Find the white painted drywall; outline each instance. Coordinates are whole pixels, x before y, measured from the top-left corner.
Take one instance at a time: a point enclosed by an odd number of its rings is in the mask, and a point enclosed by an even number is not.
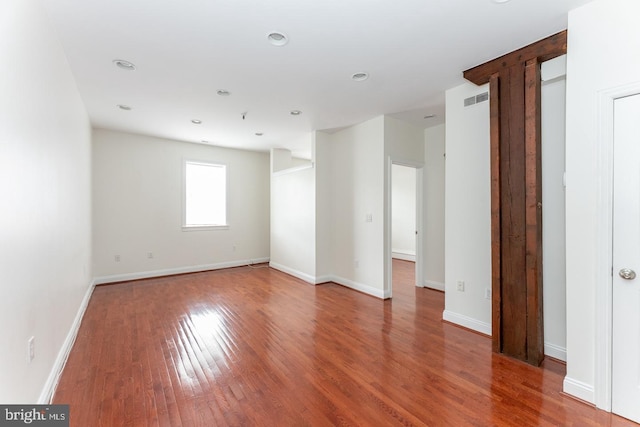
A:
[[[415,241],[416,221],[416,169],[411,167],[394,164],[392,166],[392,255],[397,258],[414,261],[416,249]]]
[[[0,221],[2,225],[0,240],[0,322],[2,326],[2,343],[0,347],[0,403],[35,403],[42,399],[48,399],[47,388],[51,391],[56,372],[64,360],[65,344],[70,344],[69,335],[84,298],[91,289],[91,163],[90,124],[63,51],[38,1],[32,0],[5,0],[0,7],[0,150]],[[35,336],[35,358],[29,365],[27,361],[27,339]]]
[[[444,290],[445,274],[444,260],[445,248],[445,124],[424,129],[425,149],[424,194],[423,203],[425,239],[424,266],[425,271],[424,286]]]
[[[278,171],[271,174],[271,190],[270,265],[275,268],[286,272],[311,283],[315,283],[316,269],[316,214],[315,169],[310,165],[300,170],[300,165]],[[272,164],[278,163],[282,164],[282,158],[287,156],[281,149],[271,151]],[[289,166],[295,165],[290,162]]]
[[[93,132],[93,226],[94,270],[99,282],[228,266],[267,260],[269,256],[269,154],[237,150],[98,129]],[[200,231],[182,231],[183,163],[184,159],[217,162],[227,165],[228,181],[228,229]],[[114,260],[117,254],[121,261]]]
[[[541,69],[542,80],[541,125],[542,186],[543,268],[543,309],[545,354],[560,360],[566,360],[566,327],[565,212],[565,199],[563,178],[565,165],[565,121],[566,75],[565,55],[543,63]]]
[[[314,136],[312,157],[316,174],[316,264],[316,283],[331,281],[332,269],[332,209],[333,205],[332,182],[332,177],[333,169],[331,159],[332,154],[331,147],[331,136],[323,132],[315,132]]]
[[[446,145],[445,236],[445,304],[444,319],[487,334],[491,334],[491,301],[485,298],[485,290],[491,288],[491,258],[490,178],[489,101],[466,107],[462,104],[465,98],[488,91],[488,85],[478,87],[470,82],[446,91]],[[457,290],[457,281],[464,281],[464,293]]]
[[[384,205],[385,173],[384,144],[384,117],[380,116],[358,125],[353,126],[330,135],[326,139],[331,141],[331,196],[332,206],[331,225],[332,271],[334,279],[341,284],[381,297],[384,292],[384,250]],[[371,215],[371,222],[367,222],[367,215]]]
[[[601,133],[604,117],[611,112],[600,110],[600,97],[604,92],[622,90],[625,86],[640,83],[640,27],[637,20],[640,15],[640,3],[635,0],[596,0],[569,13],[567,68],[566,186],[567,365],[564,391],[602,407],[607,407],[606,390],[608,386],[595,378],[607,361],[597,359],[596,355],[604,343],[596,342],[597,328],[611,319],[597,319],[597,306],[608,302],[596,298],[607,284],[607,265],[611,265],[606,253],[611,243],[603,226],[607,221],[607,203],[606,172],[603,168],[606,136]]]

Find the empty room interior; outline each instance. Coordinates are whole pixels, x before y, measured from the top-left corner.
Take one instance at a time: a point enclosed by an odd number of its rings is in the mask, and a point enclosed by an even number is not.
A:
[[[520,425],[633,426],[640,422],[640,281],[634,274],[640,267],[640,140],[640,4],[635,0],[516,0],[298,1],[4,0],[0,6],[0,155],[1,224],[0,267],[0,404],[67,404],[73,426],[156,425]]]

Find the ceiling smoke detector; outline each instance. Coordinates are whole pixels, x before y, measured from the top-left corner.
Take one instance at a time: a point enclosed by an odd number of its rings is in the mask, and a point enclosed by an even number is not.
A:
[[[222,96],[229,96],[230,94],[230,92],[226,90],[218,90],[217,93],[217,95]]]
[[[120,68],[125,70],[132,71],[136,69],[135,65],[132,63],[128,61],[120,59],[115,59],[117,60],[113,60],[114,65],[115,65]]]
[[[193,119],[190,121],[194,124],[201,124],[202,122],[201,120],[197,119]]]
[[[364,81],[368,79],[369,78],[369,74],[365,72],[356,72],[358,73],[354,73],[351,77],[354,81]]]
[[[302,114],[302,111],[298,110],[292,110],[290,113],[290,115],[294,116],[298,116]]]
[[[256,132],[255,135],[260,137],[261,136],[265,135],[261,132]]]
[[[267,38],[270,43],[275,46],[283,46],[287,44],[288,42],[288,38],[284,33],[278,32],[272,32],[268,34]]]

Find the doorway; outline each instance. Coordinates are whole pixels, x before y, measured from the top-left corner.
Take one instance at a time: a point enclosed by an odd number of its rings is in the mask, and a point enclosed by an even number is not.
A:
[[[640,278],[636,278],[636,273],[640,274],[640,194],[640,115],[640,94],[614,100],[613,147],[613,192],[612,263],[612,349],[611,404],[612,412],[640,423],[640,342]]]
[[[422,199],[418,196],[421,189],[422,169],[412,165],[392,163],[390,174],[390,244],[389,275],[391,292],[400,290],[409,291],[416,286],[421,286],[421,249],[421,239],[419,235],[419,224],[422,211],[421,207]]]

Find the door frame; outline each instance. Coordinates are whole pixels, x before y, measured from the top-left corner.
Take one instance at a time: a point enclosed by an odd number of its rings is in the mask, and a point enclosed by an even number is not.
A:
[[[414,168],[416,172],[416,222],[415,227],[417,232],[416,239],[415,285],[418,287],[424,287],[424,262],[423,257],[424,253],[423,242],[424,244],[423,227],[423,183],[424,163],[415,161],[388,156],[387,161],[386,197],[385,198],[386,211],[385,226],[385,242],[384,255],[385,261],[384,298],[392,298],[392,207],[391,203],[392,193],[392,164]]]
[[[614,122],[614,104],[616,99],[640,94],[640,81],[632,84],[615,87],[598,93],[598,150],[599,161],[596,165],[599,171],[597,202],[597,240],[596,291],[595,300],[599,302],[595,308],[595,345],[596,349],[595,358],[595,370],[594,395],[596,407],[603,409],[610,412],[612,408],[612,382],[613,314],[613,201],[613,186]]]

